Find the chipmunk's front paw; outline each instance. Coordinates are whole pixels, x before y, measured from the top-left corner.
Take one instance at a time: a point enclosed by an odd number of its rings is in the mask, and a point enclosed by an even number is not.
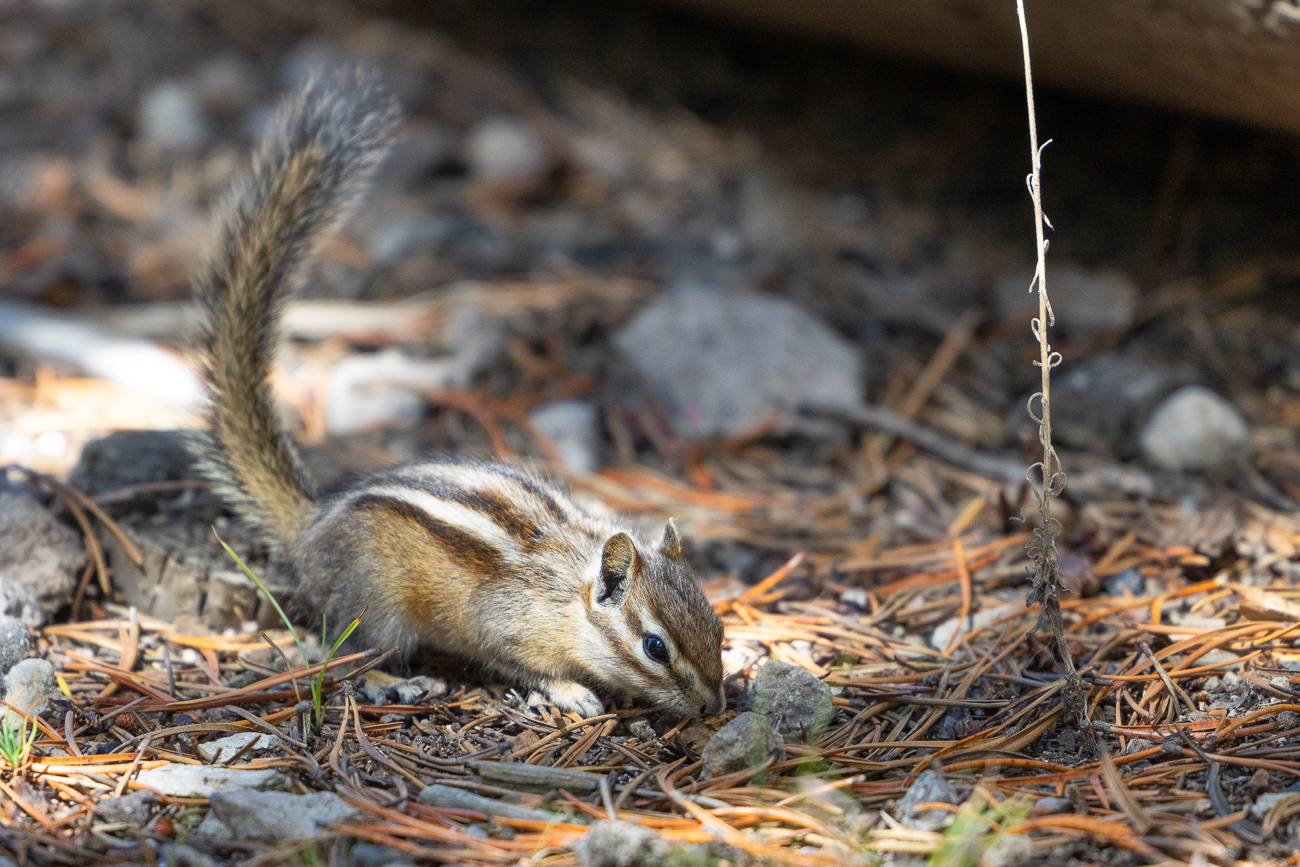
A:
[[[562,710],[575,712],[585,719],[602,714],[604,705],[591,690],[576,682],[570,681],[549,681],[539,685],[538,690],[552,703]]]
[[[361,692],[373,705],[382,706],[394,703],[411,704],[423,699],[440,697],[447,692],[447,685],[442,679],[426,676],[420,676],[409,678],[401,678],[381,671],[371,671],[362,676]]]

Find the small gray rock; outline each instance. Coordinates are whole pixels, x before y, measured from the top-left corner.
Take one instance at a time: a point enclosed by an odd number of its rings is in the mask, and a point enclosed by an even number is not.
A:
[[[238,790],[242,797],[256,790],[284,790],[290,788],[290,779],[282,773],[272,768],[256,769],[224,768],[173,763],[159,767],[142,770],[137,775],[138,782],[165,795],[188,797],[210,797],[217,793]]]
[[[1117,597],[1122,596],[1124,590],[1128,590],[1133,596],[1138,597],[1142,596],[1145,588],[1145,578],[1135,569],[1129,569],[1105,579],[1105,588],[1108,595]]]
[[[780,734],[776,732],[764,715],[746,711],[738,716],[713,735],[702,754],[705,775],[714,778],[756,767],[770,757],[780,759],[784,754],[784,742]]]
[[[1039,798],[1034,805],[1034,811],[1041,813],[1048,814],[1073,812],[1073,803],[1069,798],[1048,796],[1048,797]]]
[[[661,296],[616,335],[616,344],[645,382],[679,434],[686,437],[732,436],[750,431],[776,416],[778,427],[790,428],[798,404],[832,407],[855,407],[861,399],[861,364],[856,348],[814,317],[788,301],[769,297],[720,295],[696,290]]]
[[[105,822],[113,823],[128,822],[138,828],[142,828],[149,818],[158,803],[158,796],[149,790],[137,790],[123,796],[103,799],[96,805],[95,809]]]
[[[968,616],[964,622],[959,618],[953,617],[939,624],[932,633],[930,639],[931,646],[941,652],[946,650],[950,642],[959,642],[961,637],[993,623],[1005,617],[1023,612],[1024,604],[1017,602],[985,608]]]
[[[1033,844],[1030,838],[1021,834],[1004,834],[997,835],[993,841],[984,852],[980,861],[981,867],[1017,867],[1031,859],[1033,852]]]
[[[735,851],[722,844],[686,845],[665,840],[644,827],[626,822],[599,821],[572,846],[580,867],[669,867],[673,865],[685,865],[717,863],[720,858],[737,864],[739,858]]]
[[[489,118],[481,122],[470,132],[466,146],[469,163],[474,176],[493,181],[499,181],[525,178],[538,174],[545,166],[545,150],[542,143],[527,123],[512,117],[499,116]]]
[[[31,658],[21,661],[12,667],[3,679],[4,690],[3,697],[7,704],[31,716],[39,716],[47,710],[49,698],[57,693],[54,667],[45,659]],[[18,716],[12,711],[5,707],[3,717]]]
[[[87,558],[78,535],[60,522],[38,500],[22,491],[0,491],[0,596],[0,614],[16,618],[33,627],[39,627],[63,605],[68,603],[76,585],[77,574]]]
[[[554,444],[564,464],[569,470],[584,473],[594,472],[599,464],[598,447],[599,437],[597,408],[588,400],[573,399],[553,402],[540,407],[529,414],[529,420],[539,432]]]
[[[212,812],[234,833],[236,839],[251,839],[269,843],[315,836],[324,832],[326,823],[356,821],[365,818],[364,812],[349,805],[333,792],[319,792],[303,795],[280,792],[223,791],[213,794],[211,801]]]
[[[139,112],[140,136],[148,146],[165,151],[190,151],[200,149],[209,139],[210,126],[201,104],[189,87],[177,81],[164,81],[154,86],[142,99]]]
[[[917,810],[918,805],[926,803],[936,803],[957,804],[959,799],[957,791],[941,772],[928,770],[920,774],[897,804],[901,822],[910,828],[917,830],[935,831],[951,823],[951,814],[938,810]]]
[[[160,861],[172,867],[220,867],[220,863],[216,858],[193,847],[182,843],[170,843],[163,846],[160,853]]]
[[[194,831],[197,836],[218,839],[233,839],[233,833],[229,827],[216,816],[210,809],[207,814]]]
[[[1156,466],[1170,471],[1229,471],[1243,464],[1249,442],[1249,431],[1244,418],[1232,404],[1203,386],[1185,386],[1167,398],[1155,411],[1141,433],[1140,442],[1144,456]]]
[[[26,624],[22,621],[15,618],[0,614],[0,676],[4,675],[18,663],[27,657],[30,649],[30,635]]]
[[[765,714],[774,730],[788,742],[803,742],[815,744],[825,732],[833,714],[834,709],[830,687],[806,669],[776,660],[769,660],[759,671],[753,688],[752,705],[755,712]]]
[[[414,863],[414,856],[397,848],[374,843],[358,842],[352,848],[350,854],[352,867],[394,867],[394,865],[405,865]]]

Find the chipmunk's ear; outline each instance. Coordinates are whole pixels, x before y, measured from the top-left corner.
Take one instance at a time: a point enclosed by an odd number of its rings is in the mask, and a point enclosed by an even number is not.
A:
[[[605,543],[602,552],[600,572],[600,582],[597,599],[602,604],[620,604],[626,594],[630,582],[636,578],[642,567],[642,558],[633,541],[625,532],[611,536]]]
[[[673,519],[669,518],[665,526],[662,537],[659,543],[659,548],[663,555],[670,559],[675,560],[679,559],[682,553],[681,540]]]

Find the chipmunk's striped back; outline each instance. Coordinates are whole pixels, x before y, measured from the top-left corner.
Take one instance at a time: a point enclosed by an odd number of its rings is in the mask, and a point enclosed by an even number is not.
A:
[[[360,194],[384,151],[396,114],[391,102],[352,82],[355,99],[317,88],[287,103],[271,140],[255,161],[251,180],[238,187],[223,214],[223,252],[199,287],[205,303],[205,376],[212,404],[206,435],[198,445],[199,466],[236,513],[289,559],[296,577],[295,606],[340,627],[366,610],[352,644],[397,649],[405,656],[422,644],[461,656],[473,665],[538,687],[562,707],[594,715],[602,705],[587,685],[638,695],[685,714],[722,710],[721,624],[684,564],[676,529],[670,520],[661,539],[651,545],[615,523],[586,514],[553,484],[513,467],[456,460],[416,463],[375,474],[325,502],[314,502],[289,437],[281,429],[266,384],[284,299],[301,280],[307,260]]]

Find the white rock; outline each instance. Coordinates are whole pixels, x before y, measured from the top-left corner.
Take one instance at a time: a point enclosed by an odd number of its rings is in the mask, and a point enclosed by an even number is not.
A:
[[[290,779],[275,769],[247,769],[212,767],[174,763],[140,771],[136,778],[139,783],[164,795],[187,797],[210,797],[215,793],[236,790],[284,790],[290,787]]]
[[[1249,434],[1245,420],[1233,405],[1207,388],[1193,385],[1184,387],[1167,398],[1155,411],[1141,433],[1140,444],[1145,457],[1160,468],[1175,471],[1198,470],[1229,470],[1240,465],[1246,458]]]
[[[564,464],[569,470],[586,473],[594,472],[599,465],[598,450],[598,440],[599,436],[597,410],[593,402],[577,399],[552,402],[542,406],[530,413],[529,420],[541,434],[549,439],[556,447]]]
[[[254,744],[243,756],[248,756],[257,751],[272,749],[279,741],[273,735],[250,732],[230,735],[198,746],[199,753],[206,760],[215,764],[222,764],[241,752],[250,743]]]
[[[142,139],[149,145],[162,150],[177,151],[195,150],[203,146],[209,136],[209,124],[199,100],[186,85],[173,81],[165,81],[154,86],[143,98],[139,112],[139,122]]]
[[[1250,809],[1251,814],[1254,818],[1262,820],[1279,803],[1284,800],[1292,797],[1294,793],[1266,793],[1258,796],[1256,800]]]
[[[545,161],[545,150],[541,142],[527,123],[512,117],[498,116],[483,120],[470,132],[467,143],[467,155],[473,174],[484,179],[497,181],[528,177],[542,171]]]
[[[855,406],[861,398],[861,364],[855,347],[802,309],[782,299],[753,296],[723,296],[696,290],[661,296],[616,335],[616,343],[648,385],[662,409],[666,410],[676,431],[686,437],[733,436],[752,430],[775,416],[779,428],[799,403],[833,407]]]
[[[947,648],[954,635],[960,629],[954,643],[960,641],[961,637],[1002,618],[1026,610],[1022,603],[1016,602],[981,610],[968,617],[965,624],[960,623],[960,618],[950,618],[935,628],[930,638],[930,645],[941,652]]]

